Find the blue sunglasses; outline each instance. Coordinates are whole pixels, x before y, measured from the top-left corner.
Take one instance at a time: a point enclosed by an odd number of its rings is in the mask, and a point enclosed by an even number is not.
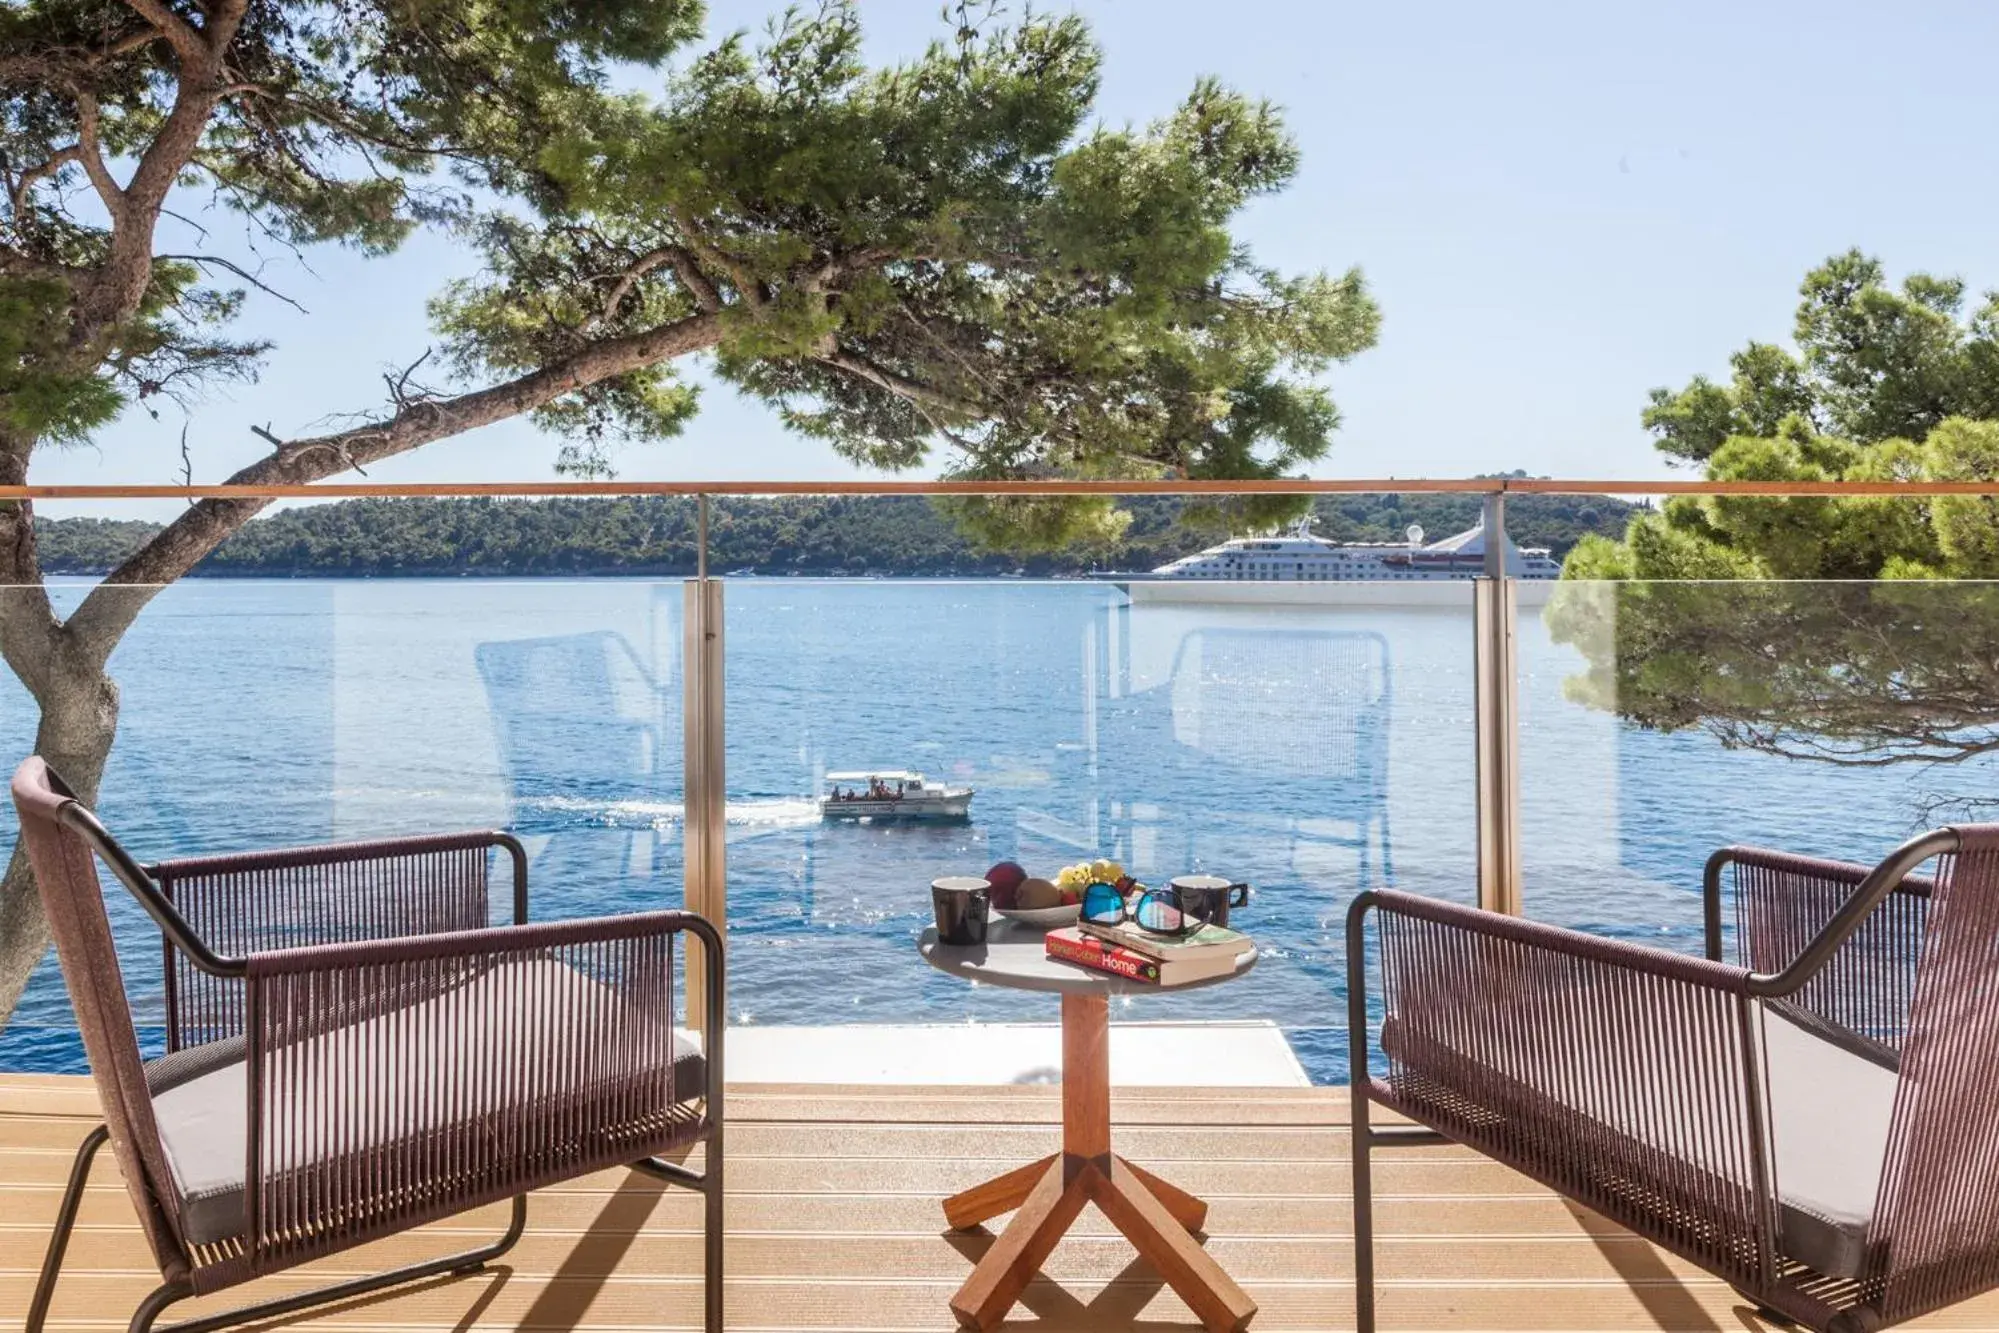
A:
[[[1097,881],[1086,888],[1081,901],[1080,919],[1095,925],[1114,926],[1129,920],[1148,933],[1172,936],[1185,935],[1198,930],[1207,922],[1183,908],[1179,893],[1173,888],[1144,890],[1131,901],[1114,885]]]

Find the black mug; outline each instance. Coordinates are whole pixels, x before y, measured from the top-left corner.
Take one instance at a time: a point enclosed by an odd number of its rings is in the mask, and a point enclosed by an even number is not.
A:
[[[982,946],[986,943],[990,902],[990,883],[981,877],[947,877],[932,881],[933,906],[939,942],[948,945],[964,947]]]
[[[1187,875],[1173,878],[1169,885],[1177,896],[1182,912],[1221,927],[1228,926],[1230,908],[1247,906],[1250,886],[1211,875]]]

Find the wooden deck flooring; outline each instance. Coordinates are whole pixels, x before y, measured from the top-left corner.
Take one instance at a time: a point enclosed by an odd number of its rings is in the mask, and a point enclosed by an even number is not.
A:
[[[1060,1108],[1054,1088],[855,1088],[763,1086],[731,1090],[728,1323],[735,1330],[951,1330],[946,1301],[990,1238],[946,1232],[938,1204],[950,1192],[1053,1149]],[[1729,1289],[1509,1171],[1459,1148],[1386,1149],[1376,1160],[1383,1330],[1673,1330],[1738,1333],[1762,1327]],[[1253,1331],[1351,1328],[1351,1257],[1345,1095],[1334,1090],[1142,1090],[1115,1097],[1118,1149],[1211,1201],[1208,1247],[1261,1305]],[[493,1270],[363,1299],[283,1327],[395,1330],[698,1328],[699,1199],[621,1171],[533,1196],[526,1239]],[[95,1096],[85,1079],[0,1074],[0,1328],[18,1328],[75,1144],[94,1120]],[[1195,1327],[1186,1309],[1093,1212],[1051,1258],[1009,1327],[1050,1333]],[[157,1279],[107,1152],[88,1196],[50,1328],[118,1329]],[[496,1207],[183,1308],[181,1315],[461,1248],[500,1226]],[[1999,1300],[1965,1305],[1910,1327],[1999,1330]]]

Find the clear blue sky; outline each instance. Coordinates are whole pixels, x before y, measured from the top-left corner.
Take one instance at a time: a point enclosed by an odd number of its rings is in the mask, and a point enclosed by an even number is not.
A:
[[[1173,106],[1196,76],[1209,73],[1282,104],[1304,153],[1295,188],[1254,208],[1242,229],[1264,259],[1287,269],[1363,267],[1386,316],[1380,344],[1331,377],[1346,422],[1320,476],[1450,476],[1510,468],[1591,478],[1665,475],[1637,421],[1647,388],[1725,369],[1726,355],[1748,338],[1787,339],[1797,281],[1812,263],[1853,244],[1879,255],[1897,275],[1913,267],[1964,276],[1976,290],[1999,285],[1999,100],[1989,63],[1999,44],[1999,7],[1989,3],[1692,2],[1385,4],[1287,0],[1077,0],[1108,52],[1100,117],[1112,123],[1148,120]],[[309,307],[309,317],[262,298],[251,303],[246,331],[279,342],[264,379],[201,404],[189,433],[196,479],[217,480],[261,452],[250,423],[298,434],[330,415],[377,406],[381,370],[427,346],[423,299],[468,260],[444,240],[424,237],[387,262],[315,253],[310,274],[276,263],[266,272]],[[627,450],[621,472],[629,478],[829,478],[855,474],[819,444],[790,438],[762,408],[717,385],[682,440]],[[441,443],[371,471],[383,481],[546,478],[555,445],[516,424]],[[171,409],[157,424],[134,412],[93,448],[37,459],[38,481],[177,481],[180,419]],[[863,0],[873,56],[893,60],[939,34],[938,0]],[[714,0],[710,32],[762,24],[771,0]]]

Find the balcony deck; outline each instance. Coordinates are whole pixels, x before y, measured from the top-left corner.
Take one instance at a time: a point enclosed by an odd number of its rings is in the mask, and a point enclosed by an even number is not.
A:
[[[1056,1090],[1046,1087],[954,1088],[747,1085],[731,1091],[729,1326],[739,1330],[951,1329],[946,1301],[988,1240],[945,1232],[938,1205],[949,1192],[1051,1150],[1060,1117]],[[1741,1330],[1761,1327],[1731,1290],[1509,1171],[1459,1148],[1385,1150],[1377,1160],[1384,1330]],[[1135,1089],[1114,1098],[1120,1150],[1211,1200],[1209,1247],[1260,1304],[1255,1331],[1351,1327],[1351,1262],[1345,1094],[1331,1089]],[[368,1298],[286,1325],[363,1330],[698,1328],[698,1199],[625,1172],[609,1172],[532,1198],[528,1235],[497,1269]],[[93,1119],[95,1095],[84,1078],[0,1074],[0,1328],[18,1328],[72,1150]],[[1195,1327],[1186,1309],[1093,1212],[1055,1254],[1009,1326],[1055,1332]],[[107,1153],[86,1203],[50,1328],[119,1329],[156,1277]],[[175,1314],[459,1248],[498,1225],[495,1208],[349,1254]],[[1985,1299],[1910,1326],[1999,1330],[1999,1300]]]

